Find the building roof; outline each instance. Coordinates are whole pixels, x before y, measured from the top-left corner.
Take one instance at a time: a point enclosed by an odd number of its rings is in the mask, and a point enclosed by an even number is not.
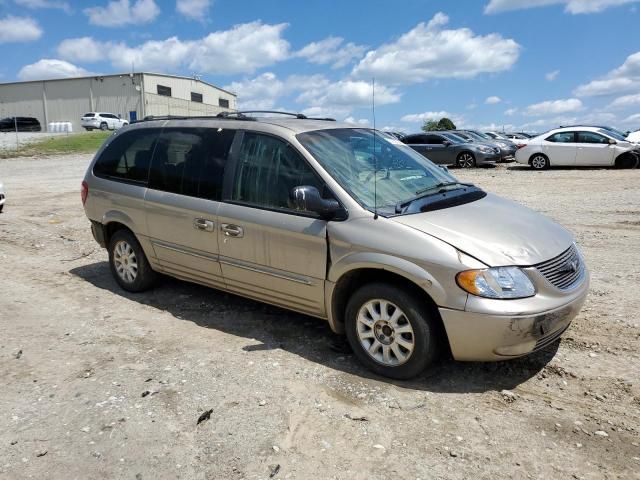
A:
[[[185,80],[196,81],[231,95],[237,98],[237,94],[229,91],[197,78],[191,77],[151,72],[130,72],[128,73],[100,74],[89,75],[74,77],[57,78],[36,80],[32,80],[9,82],[0,83],[0,87],[6,85],[27,84],[31,83],[52,82],[92,78],[99,79],[97,78],[118,77],[128,77],[132,75],[148,75],[165,77]]]

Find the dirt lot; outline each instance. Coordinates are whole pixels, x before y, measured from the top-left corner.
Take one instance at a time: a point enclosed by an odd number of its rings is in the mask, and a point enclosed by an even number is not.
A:
[[[572,229],[583,249],[592,273],[592,290],[585,306],[561,342],[533,357],[497,364],[443,362],[414,382],[392,382],[372,376],[351,357],[330,351],[331,330],[323,322],[199,286],[168,279],[150,293],[133,296],[117,288],[108,271],[106,251],[94,244],[80,203],[79,186],[89,156],[52,158],[0,160],[0,174],[9,195],[0,221],[0,478],[113,479],[279,479],[586,478],[640,478],[640,295],[640,170],[555,170],[538,173],[512,166],[454,172],[462,178],[542,212]],[[211,408],[210,419],[196,426],[197,417]]]

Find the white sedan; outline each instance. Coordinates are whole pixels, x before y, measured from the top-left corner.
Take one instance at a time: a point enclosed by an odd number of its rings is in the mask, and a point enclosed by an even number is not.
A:
[[[555,166],[615,166],[621,168],[630,168],[637,167],[640,160],[640,153],[635,149],[639,148],[614,132],[602,128],[601,127],[569,127],[552,130],[530,140],[516,152],[516,161],[522,164],[529,165],[534,169],[540,170]]]

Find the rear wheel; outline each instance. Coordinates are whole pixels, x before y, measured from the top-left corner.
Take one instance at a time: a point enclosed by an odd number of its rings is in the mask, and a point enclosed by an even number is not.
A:
[[[549,168],[550,165],[549,160],[545,155],[539,154],[534,154],[530,160],[531,167],[535,170],[541,170]]]
[[[472,168],[476,166],[476,162],[475,158],[471,153],[467,152],[463,152],[458,155],[456,162],[458,167],[465,168]]]
[[[106,122],[104,122],[100,124],[100,130],[104,131],[108,130],[108,126]]]
[[[157,274],[152,270],[141,246],[133,234],[127,230],[118,230],[112,236],[109,242],[109,261],[112,274],[119,285],[124,289],[131,292],[141,292],[150,288],[156,280]]]
[[[408,379],[421,373],[436,358],[438,346],[436,322],[425,303],[403,290],[384,283],[375,283],[363,286],[353,294],[347,305],[345,318],[346,335],[356,356],[367,368],[380,375],[397,379]]]

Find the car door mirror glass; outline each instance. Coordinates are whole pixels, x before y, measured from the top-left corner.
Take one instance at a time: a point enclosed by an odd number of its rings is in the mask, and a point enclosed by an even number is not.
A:
[[[316,213],[323,219],[328,220],[334,217],[341,209],[340,205],[335,199],[326,199],[322,198],[319,191],[315,186],[298,186],[293,188],[290,193],[290,208],[296,210]]]
[[[609,145],[613,145],[617,144],[617,141],[613,139],[609,139],[608,142]]]

